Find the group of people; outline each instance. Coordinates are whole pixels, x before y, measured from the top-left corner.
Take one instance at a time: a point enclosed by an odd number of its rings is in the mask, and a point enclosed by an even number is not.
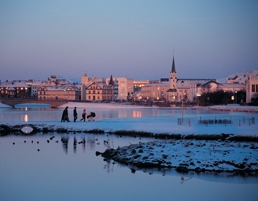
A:
[[[66,108],[64,110],[62,115],[61,122],[66,122],[64,121],[70,122],[68,112],[68,106],[66,106]],[[77,108],[78,107],[74,107],[73,113],[74,121],[75,123],[78,117]],[[85,123],[86,117],[86,109],[83,109],[82,115],[82,119],[81,117],[80,121],[84,121]],[[91,117],[92,113],[90,113],[87,117],[87,118]]]

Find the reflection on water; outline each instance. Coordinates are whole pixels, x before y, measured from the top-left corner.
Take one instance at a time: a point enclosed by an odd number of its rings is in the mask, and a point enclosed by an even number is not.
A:
[[[99,144],[97,137],[96,140],[95,139],[94,136],[88,136],[87,139],[87,145],[89,146],[90,150],[95,150],[95,141],[96,141],[97,144]]]
[[[135,111],[134,109],[133,114],[134,119],[135,118],[139,118],[142,117],[142,112],[140,111]]]
[[[24,116],[24,121],[27,122],[28,122],[28,115],[26,113]]]
[[[114,148],[136,143],[149,141],[150,139],[141,138],[119,137],[111,135],[71,134],[40,134],[32,136],[5,136],[0,138],[0,178],[2,182],[0,184],[0,194],[1,200],[68,200],[166,200],[211,200],[210,197],[214,200],[255,200],[258,196],[257,192],[258,184],[257,178],[248,178],[219,176],[206,174],[180,174],[173,170],[165,170],[161,172],[157,169],[150,170],[144,169],[135,171],[126,166],[118,164],[112,161],[105,161],[102,157],[94,155],[96,151],[104,152],[108,147]]]
[[[68,153],[68,149],[69,137],[62,137],[61,140],[63,147],[64,153],[68,154],[66,153]]]

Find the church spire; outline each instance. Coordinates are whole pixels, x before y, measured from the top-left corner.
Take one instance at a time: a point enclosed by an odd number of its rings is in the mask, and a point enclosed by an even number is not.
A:
[[[114,85],[114,83],[112,75],[111,75],[109,83],[109,85]]]
[[[172,68],[171,72],[173,73],[176,73],[175,66],[174,57],[173,55]]]

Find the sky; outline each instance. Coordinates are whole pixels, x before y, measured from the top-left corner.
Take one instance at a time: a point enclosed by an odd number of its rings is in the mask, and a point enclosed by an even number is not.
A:
[[[100,77],[126,77],[138,80],[148,80],[164,78],[168,78],[171,70],[173,55],[175,59],[175,64],[178,78],[210,78],[217,79],[226,77],[231,74],[249,69],[258,69],[258,0],[252,0],[155,0],[112,0],[106,1],[96,0],[92,1],[84,0],[0,0],[0,80],[35,79],[45,80],[53,75],[69,78],[79,78],[86,73],[89,77],[93,76]]]

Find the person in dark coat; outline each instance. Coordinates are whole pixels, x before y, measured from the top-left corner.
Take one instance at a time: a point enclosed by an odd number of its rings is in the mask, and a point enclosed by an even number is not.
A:
[[[75,106],[74,108],[73,113],[74,119],[74,121],[75,123],[78,117],[77,111]]]
[[[61,120],[61,122],[65,122],[65,121],[69,122],[68,110],[68,106],[67,105],[63,112]]]
[[[84,120],[85,123],[86,113],[86,109],[84,109],[82,113],[82,117],[80,121]]]

